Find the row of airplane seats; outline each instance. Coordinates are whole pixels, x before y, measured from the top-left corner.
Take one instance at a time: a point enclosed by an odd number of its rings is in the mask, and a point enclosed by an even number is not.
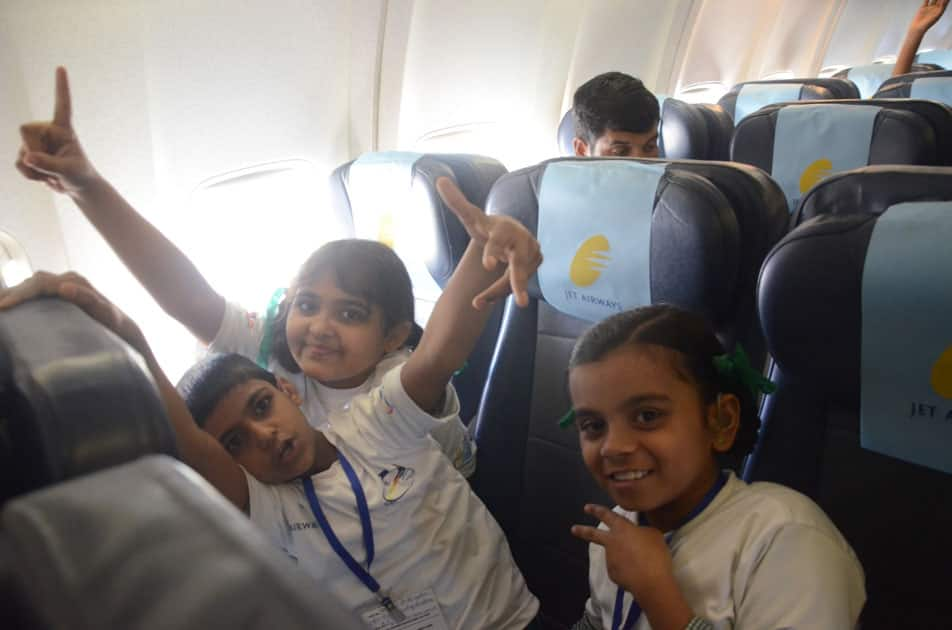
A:
[[[952,490],[952,459],[948,456],[952,427],[951,339],[947,326],[952,294],[946,271],[952,265],[947,244],[952,236],[952,168],[879,166],[850,171],[827,179],[806,194],[794,216],[796,227],[767,255],[758,284],[759,314],[773,363],[769,374],[779,388],[764,400],[760,438],[744,472],[749,481],[775,481],[800,490],[818,502],[850,542],[866,571],[867,602],[862,619],[863,630],[886,628],[936,628],[946,626],[946,561],[952,554],[946,525],[952,518],[947,498]]]

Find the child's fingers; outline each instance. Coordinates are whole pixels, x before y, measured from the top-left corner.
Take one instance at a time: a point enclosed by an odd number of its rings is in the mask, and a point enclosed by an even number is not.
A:
[[[605,506],[594,504],[585,504],[584,511],[588,514],[595,517],[611,529],[620,524],[629,524],[631,523]]]
[[[463,194],[455,183],[449,177],[439,177],[436,182],[437,190],[445,204],[460,220],[471,237],[480,243],[484,243],[488,238],[488,231],[485,225],[485,214],[483,210],[471,203]]]
[[[570,530],[573,536],[592,543],[605,547],[608,541],[608,532],[595,527],[578,525],[573,525]]]
[[[54,115],[53,120],[54,124],[69,128],[71,125],[71,99],[67,73],[64,67],[58,67],[56,70],[56,85]]]
[[[86,312],[89,316],[115,332],[119,332],[120,326],[124,317],[117,307],[103,297],[93,288],[87,284],[86,285],[76,282],[64,281],[57,288],[57,295],[71,302]]]
[[[36,172],[50,176],[54,176],[64,174],[68,169],[65,159],[53,156],[45,153],[35,152],[27,152],[22,159],[25,165]]]
[[[528,305],[528,294],[527,289],[529,280],[541,264],[542,258],[541,251],[536,240],[528,241],[518,241],[516,246],[508,252],[508,261],[512,291],[515,296],[518,305],[524,307]]]
[[[473,300],[473,307],[478,310],[482,310],[485,306],[490,305],[509,294],[510,290],[510,282],[509,278],[510,270],[507,269],[505,273],[486,289],[476,296]]]
[[[31,180],[40,181],[46,181],[47,177],[46,175],[35,170],[26,165],[24,158],[26,154],[25,149],[21,148],[18,155],[17,161],[15,162],[15,166],[20,173],[25,177]]]
[[[61,281],[61,277],[41,270],[19,284],[0,292],[0,310],[9,308],[38,297],[57,295],[58,287]]]

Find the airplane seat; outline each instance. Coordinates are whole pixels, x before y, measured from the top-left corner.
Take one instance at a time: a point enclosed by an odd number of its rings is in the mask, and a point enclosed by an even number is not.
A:
[[[119,338],[70,303],[57,299],[37,299],[0,312],[0,490],[0,504],[15,496],[153,453],[175,455],[178,449],[158,390],[141,357]]]
[[[934,182],[942,185],[928,190],[901,188],[893,173],[858,172],[820,186],[837,188],[840,207],[809,220],[791,232],[770,253],[763,266],[758,289],[759,312],[774,365],[770,373],[779,388],[764,401],[760,439],[744,471],[747,481],[771,481],[791,486],[816,500],[847,538],[865,568],[868,600],[862,617],[863,630],[894,628],[935,628],[947,626],[947,560],[952,554],[948,528],[952,515],[948,497],[952,491],[952,390],[949,381],[952,341],[947,328],[952,289],[943,270],[952,267],[952,196],[949,185],[952,169],[934,169],[917,182],[910,174],[902,184]],[[849,199],[857,184],[861,180],[862,195]]]
[[[792,225],[796,226],[816,217],[829,214],[841,215],[862,213],[880,215],[893,205],[904,202],[941,200],[952,199],[952,167],[937,167],[882,165],[862,168],[833,175],[810,190],[803,198],[792,218]]]
[[[733,86],[729,92],[719,99],[718,103],[732,118],[735,125],[748,115],[768,105],[807,100],[830,100],[840,98],[855,98],[855,89],[851,89],[844,81],[819,79],[787,79],[743,82]],[[843,94],[850,94],[850,96],[840,96]]]
[[[938,101],[947,105],[952,105],[952,71],[938,71],[922,73],[910,73],[891,78],[884,82],[873,98],[882,99],[907,98]]]
[[[468,234],[454,214],[444,205],[435,188],[437,177],[446,176],[454,180],[468,200],[483,208],[492,185],[506,170],[502,164],[488,157],[458,154],[427,154],[403,152],[382,152],[366,154],[335,169],[330,177],[332,201],[339,216],[352,227],[354,237],[381,241],[392,247],[407,266],[415,294],[417,323],[424,326],[443,288],[455,269],[469,242]],[[453,378],[461,404],[461,418],[466,424],[475,416],[498,331],[503,307],[497,306],[466,366]]]
[[[733,118],[719,104],[701,103],[695,105],[699,113],[704,117],[707,129],[709,153],[706,159],[718,161],[730,161],[730,144],[734,129]]]
[[[669,159],[726,160],[733,125],[720,109],[713,105],[688,103],[674,98],[660,99],[661,117],[659,124],[659,156]],[[557,131],[557,139],[560,155],[567,157],[574,156],[573,140],[575,136],[574,119],[571,108],[563,116]]]
[[[904,105],[892,106],[909,101],[851,101],[833,103],[813,102],[770,105],[746,117],[737,127],[732,141],[731,154],[734,161],[750,164],[767,171],[778,183],[787,197],[791,214],[795,210],[800,199],[817,182],[838,172],[875,164],[901,164],[934,165],[941,163],[937,143],[937,134],[929,120]]]
[[[362,627],[317,584],[259,532],[249,520],[188,467],[162,455],[151,456],[24,495],[8,502],[0,515],[0,535],[8,574],[0,600],[5,621],[16,619],[20,627],[32,630],[122,628],[184,630],[194,628],[355,628]]]
[[[509,300],[475,428],[476,441],[484,458],[473,479],[473,487],[501,525],[531,590],[539,597],[548,628],[568,628],[581,617],[588,593],[586,545],[569,534],[570,524],[587,521],[580,508],[587,501],[609,501],[583,466],[575,430],[559,430],[557,423],[570,407],[565,385],[565,369],[576,338],[594,321],[637,304],[668,302],[702,313],[713,323],[722,339],[729,345],[744,335],[738,322],[757,324],[737,311],[744,302],[742,285],[751,287],[762,259],[788,222],[782,196],[767,176],[752,168],[723,163],[569,158],[552,160],[503,176],[494,186],[487,203],[488,212],[515,217],[539,237],[546,259],[530,292],[530,306],[521,310]],[[748,215],[738,211],[720,189],[698,172],[706,167],[720,177],[720,185],[732,188],[737,203],[749,203]],[[765,202],[757,196],[766,193],[775,210],[756,224],[750,217]],[[761,250],[758,260],[748,254],[747,248]],[[744,241],[759,236],[756,246]]]
[[[916,64],[932,64],[940,67],[944,69],[952,69],[952,50],[946,49],[935,49],[933,50],[921,52],[916,55],[915,60]]]
[[[890,78],[895,64],[874,63],[846,68],[834,74],[832,78],[851,80],[856,86],[859,92],[859,98],[872,98],[882,84]],[[910,72],[915,73],[929,72],[943,69],[939,66],[931,63],[915,63],[911,65]]]

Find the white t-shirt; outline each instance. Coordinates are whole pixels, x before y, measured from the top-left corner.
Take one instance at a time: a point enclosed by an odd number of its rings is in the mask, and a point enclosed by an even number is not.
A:
[[[334,410],[340,411],[355,395],[369,392],[386,372],[407,360],[410,352],[403,350],[386,355],[377,366],[373,375],[362,385],[354,389],[336,390],[326,386],[300,372],[294,373],[288,371],[270,354],[267,368],[277,376],[286,379],[294,385],[303,400],[301,407],[310,424],[320,430],[326,428]],[[237,353],[257,362],[266,326],[264,318],[243,309],[237,305],[226,302],[223,319],[215,338],[209,346],[208,351],[222,353]],[[432,435],[451,462],[466,477],[471,476],[476,469],[476,446],[458,415],[435,428]],[[346,413],[338,417],[347,419]]]
[[[828,630],[854,628],[865,600],[864,572],[852,549],[821,509],[806,496],[780,485],[763,482],[748,484],[732,475],[707,509],[675,532],[669,542],[675,578],[694,614],[711,622],[718,630],[736,628],[743,630],[773,630],[785,628]],[[617,588],[606,572],[604,547],[589,544],[591,596],[585,607],[590,621],[601,621],[602,628],[611,628]],[[614,511],[637,523],[637,514],[615,506]],[[639,630],[651,629],[645,614],[634,627]],[[633,597],[625,592],[623,619],[628,613]]]
[[[401,365],[384,375],[381,383],[351,400],[348,410],[333,415],[325,436],[351,463],[360,481],[369,506],[376,552],[370,572],[394,601],[432,588],[449,628],[466,630],[479,628],[522,629],[536,616],[538,605],[513,560],[502,530],[429,435],[442,423],[456,420],[459,408],[455,392],[448,386],[443,414],[437,419],[420,410],[401,385]],[[315,519],[300,481],[279,485],[264,484],[248,476],[250,517],[270,538],[318,580],[318,585],[357,613],[378,601],[333,551]],[[357,561],[364,564],[366,556],[354,492],[339,462],[312,478],[317,497],[336,536]]]

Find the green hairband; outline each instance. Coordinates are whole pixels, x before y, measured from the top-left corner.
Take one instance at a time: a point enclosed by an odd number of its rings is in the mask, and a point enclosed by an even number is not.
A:
[[[727,353],[713,357],[713,365],[720,376],[730,382],[736,382],[746,387],[755,398],[760,394],[770,394],[776,392],[776,385],[762,374],[760,370],[754,369],[751,365],[748,357],[739,342],[732,353]]]
[[[720,377],[731,382],[737,382],[748,388],[755,398],[761,393],[770,394],[776,392],[776,385],[751,366],[748,357],[740,344],[737,345],[732,353],[726,353],[713,357],[713,365]],[[568,411],[558,422],[560,428],[566,428],[575,422],[575,409]]]

